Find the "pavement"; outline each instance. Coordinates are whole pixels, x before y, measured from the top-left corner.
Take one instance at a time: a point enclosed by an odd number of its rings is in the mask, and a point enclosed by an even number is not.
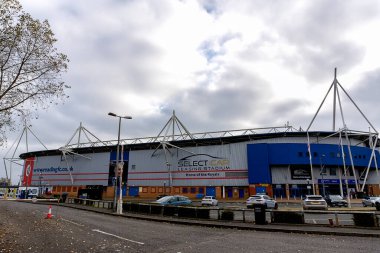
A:
[[[71,208],[79,209],[103,214],[123,217],[136,219],[147,220],[157,222],[165,222],[184,225],[201,226],[228,229],[251,230],[255,231],[276,232],[311,234],[324,235],[345,236],[368,237],[380,238],[380,227],[375,228],[369,227],[339,226],[304,224],[281,224],[269,223],[265,225],[259,225],[251,222],[233,221],[210,220],[206,220],[183,218],[154,215],[147,215],[129,212],[121,214],[116,214],[110,209],[101,208],[76,204],[59,203],[59,205]],[[45,202],[37,202],[43,204],[52,204]]]

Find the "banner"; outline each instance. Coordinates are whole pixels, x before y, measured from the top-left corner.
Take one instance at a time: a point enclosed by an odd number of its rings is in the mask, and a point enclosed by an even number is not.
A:
[[[33,157],[31,157],[26,159],[24,165],[23,182],[22,181],[23,186],[30,186],[31,184],[33,173],[34,164],[35,158]]]

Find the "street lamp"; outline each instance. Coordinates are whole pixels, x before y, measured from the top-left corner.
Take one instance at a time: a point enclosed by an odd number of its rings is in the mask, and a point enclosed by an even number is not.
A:
[[[115,180],[114,187],[114,192],[113,209],[115,212],[116,202],[117,202],[117,207],[116,211],[118,214],[122,214],[122,168],[123,164],[119,163],[119,153],[120,139],[121,119],[132,119],[132,117],[130,116],[121,116],[114,114],[116,113],[109,112],[108,114],[109,116],[118,117],[119,119],[118,131],[117,150],[116,158],[115,171],[115,177],[119,177],[119,196],[118,203],[117,200],[117,189],[116,184],[117,186],[117,180]],[[120,171],[119,175],[117,175],[118,170]]]
[[[43,177],[41,172],[40,171],[39,178],[39,191],[38,196],[42,196],[42,181]]]
[[[320,174],[322,178],[322,185],[323,195],[325,198],[325,186],[324,182],[325,168],[325,164],[322,164],[322,162],[324,162],[325,155],[323,153],[322,156],[322,161],[320,158],[320,162],[321,170]]]

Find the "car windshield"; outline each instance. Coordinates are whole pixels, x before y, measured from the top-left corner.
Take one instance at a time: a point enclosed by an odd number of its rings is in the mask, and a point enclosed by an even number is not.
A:
[[[255,195],[250,197],[253,199],[261,199],[262,197],[262,195]]]
[[[204,199],[213,199],[213,197],[211,196],[205,196]]]
[[[308,196],[307,199],[310,200],[323,200],[323,197],[321,196]]]
[[[331,194],[330,199],[338,200],[342,200],[343,198],[339,195],[332,195]]]

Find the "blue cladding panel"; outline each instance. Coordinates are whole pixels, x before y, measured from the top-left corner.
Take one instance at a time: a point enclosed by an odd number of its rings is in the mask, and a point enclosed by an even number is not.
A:
[[[248,168],[249,184],[267,183],[271,183],[270,166],[275,165],[279,166],[284,165],[310,165],[307,144],[302,143],[300,144],[294,143],[281,143],[277,144],[248,144],[247,148]],[[339,145],[327,144],[311,144],[310,148],[312,159],[312,163],[315,165],[325,164],[323,165],[343,166],[343,162],[341,156],[341,148]],[[354,165],[360,167],[367,167],[368,165],[372,150],[370,148],[364,147],[351,146],[350,148],[353,158]],[[344,146],[344,151],[346,155],[345,162],[346,166],[350,166],[351,164],[348,147]],[[377,161],[380,161],[379,151],[376,151],[376,157]],[[374,159],[371,164],[371,168],[375,168]]]
[[[129,187],[129,196],[138,196],[139,194],[139,187]]]
[[[270,170],[268,156],[268,144],[249,144],[247,146],[248,174],[248,178],[249,184],[267,183],[270,184],[271,182]]]
[[[116,153],[117,153],[116,151],[112,151],[110,154],[110,161],[115,161],[116,159]],[[128,151],[124,151],[123,161],[124,159],[124,161],[128,161],[129,159],[129,153]],[[121,159],[121,156],[119,156],[119,159]],[[121,155],[121,150],[120,153]]]
[[[206,187],[206,196],[216,196],[216,192],[215,187]]]

